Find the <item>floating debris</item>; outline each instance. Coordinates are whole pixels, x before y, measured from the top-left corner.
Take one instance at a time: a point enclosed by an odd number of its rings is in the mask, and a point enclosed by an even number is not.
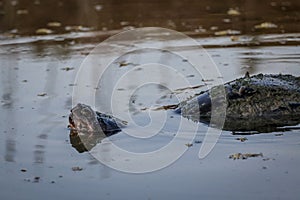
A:
[[[276,134],[273,135],[277,136],[282,136],[283,134],[284,133],[280,133]]]
[[[53,33],[53,31],[49,29],[45,28],[41,28],[36,30],[36,34],[49,34]]]
[[[230,38],[232,42],[238,41],[239,39],[239,37],[237,36],[231,36]]]
[[[47,93],[41,93],[37,94],[37,96],[43,97],[47,95]]]
[[[39,0],[35,0],[34,3],[36,5],[40,5],[40,1]]]
[[[72,167],[72,171],[82,171],[83,169],[83,168],[76,166],[78,167]]]
[[[40,181],[40,177],[36,176],[35,178],[34,176],[34,182],[36,182],[36,183]]]
[[[122,26],[128,26],[130,23],[127,21],[121,21],[120,24]]]
[[[98,5],[100,4],[96,5],[95,4],[94,9],[99,12],[101,9],[102,11],[103,6],[102,8],[102,5]]]
[[[270,5],[274,7],[277,6],[277,2],[271,2]]]
[[[275,160],[275,158],[264,158],[261,160],[266,161],[271,160]]]
[[[247,141],[245,140],[249,140],[245,137],[240,137],[242,138],[236,138],[236,140],[238,140],[242,142]]]
[[[190,78],[195,77],[195,75],[191,74],[192,75],[188,75],[185,77]]]
[[[211,26],[210,29],[211,31],[215,31],[219,29],[218,26]]]
[[[239,9],[235,9],[231,8],[227,11],[227,14],[233,16],[237,16],[241,14],[238,10]]]
[[[61,68],[61,70],[68,71],[73,70],[75,68],[73,67],[63,67],[65,68]]]
[[[184,144],[188,147],[192,147],[194,145],[192,143],[191,143]]]
[[[123,67],[129,65],[130,63],[125,62],[127,61],[123,61],[119,63],[119,67]]]
[[[205,33],[207,30],[201,26],[198,27],[198,28],[194,30],[194,32],[199,33]]]
[[[229,158],[234,160],[239,159],[246,159],[250,157],[263,157],[263,154],[261,153],[258,154],[254,153],[246,153],[244,154],[240,153],[236,153],[231,155],[230,154]]]
[[[237,30],[233,30],[230,29],[226,30],[218,31],[214,33],[216,36],[220,36],[233,35],[237,35],[241,34],[241,32]]]
[[[124,67],[130,65],[136,66],[138,65],[130,62],[122,61],[120,62],[119,63],[119,67]]]
[[[230,23],[231,21],[231,19],[225,18],[223,20],[224,23]]]
[[[61,25],[61,23],[59,22],[50,22],[46,25],[49,27],[60,27]]]
[[[275,28],[279,27],[275,24],[270,22],[265,22],[258,25],[254,25],[256,26],[253,28],[258,29],[268,29]]]
[[[12,6],[16,6],[18,3],[18,1],[16,0],[12,0],[11,3]]]
[[[178,106],[178,104],[175,104],[171,105],[166,105],[153,109],[154,111],[163,110],[176,109]]]
[[[134,30],[136,28],[133,26],[125,26],[121,29],[126,30]]]
[[[13,29],[8,32],[12,34],[17,34],[18,33],[18,29]]]
[[[214,81],[214,79],[201,79],[202,82],[210,82]]]
[[[187,90],[191,90],[196,89],[207,85],[202,84],[200,85],[192,86],[183,88],[179,88],[174,91],[177,92],[181,92]],[[191,77],[193,76],[188,76]]]
[[[65,29],[67,31],[76,31],[74,32],[79,31],[86,32],[87,31],[91,31],[94,29],[91,27],[86,27],[79,25],[77,26],[66,26]]]
[[[28,10],[24,9],[20,10],[17,10],[16,14],[19,15],[27,15],[28,14]]]

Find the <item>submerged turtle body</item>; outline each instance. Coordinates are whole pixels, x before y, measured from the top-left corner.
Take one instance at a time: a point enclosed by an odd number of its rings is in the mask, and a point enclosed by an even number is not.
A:
[[[247,73],[246,76],[224,84],[224,87],[217,86],[208,91],[206,91],[191,99],[181,103],[178,110],[182,115],[195,121],[199,121],[209,123],[212,115],[212,108],[215,109],[214,117],[223,116],[225,117],[225,123],[222,128],[226,130],[236,131],[249,130],[256,130],[260,131],[264,127],[274,127],[290,125],[294,125],[299,123],[300,109],[300,77],[295,77],[291,75],[267,75],[259,74],[250,77]],[[220,109],[222,106],[226,108],[224,110]],[[226,111],[218,114],[219,111]],[[221,103],[220,99],[224,101]],[[218,91],[213,93],[212,91]]]
[[[194,97],[177,105],[172,106],[173,110],[177,106],[176,112],[182,114],[182,116],[197,122],[202,122],[207,124],[211,124],[218,128],[235,132],[238,131],[246,132],[248,131],[265,132],[277,131],[279,127],[296,125],[300,123],[300,77],[295,77],[291,75],[267,75],[259,74],[250,77],[247,73],[245,77],[234,80],[223,85],[213,87],[211,90],[205,91]],[[70,138],[72,145],[80,152],[89,150],[104,138],[120,131],[122,127],[127,123],[112,116],[98,112],[93,111],[91,107],[83,104],[77,104],[71,111],[69,118]]]

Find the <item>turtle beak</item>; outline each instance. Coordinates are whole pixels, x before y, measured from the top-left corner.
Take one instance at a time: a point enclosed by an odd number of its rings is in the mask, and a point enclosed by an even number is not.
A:
[[[69,123],[68,127],[71,129],[76,129],[74,122],[72,119],[72,118],[71,114],[72,116],[72,112],[69,117]]]

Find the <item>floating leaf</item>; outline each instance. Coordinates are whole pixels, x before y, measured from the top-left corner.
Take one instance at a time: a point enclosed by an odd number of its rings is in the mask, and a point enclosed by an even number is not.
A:
[[[41,94],[37,94],[37,96],[43,97],[47,95],[46,93],[39,93]]]
[[[241,34],[241,32],[237,30],[233,30],[229,29],[228,30],[218,31],[214,33],[216,36],[220,36],[231,35],[236,35]]]
[[[34,177],[34,182],[39,182],[40,178],[41,177],[38,176]]]
[[[102,5],[96,5],[94,6],[95,10],[99,12],[101,9],[102,11]]]
[[[224,23],[230,23],[231,21],[231,19],[225,18],[222,20]]]
[[[63,67],[65,68],[61,68],[61,70],[69,71],[74,69],[74,67]]]
[[[262,153],[256,154],[258,153],[246,153],[244,154],[240,153],[236,153],[231,155],[230,154],[229,158],[234,160],[239,159],[246,159],[250,157],[263,157],[263,154]]]
[[[242,138],[236,138],[236,140],[240,140],[242,142],[247,141],[245,140],[249,140],[245,137],[240,137]]]
[[[50,29],[45,28],[41,28],[36,30],[36,34],[50,34],[54,32]]]
[[[201,26],[198,27],[198,28],[194,30],[196,33],[205,33],[207,30]]]
[[[175,109],[178,108],[178,104],[174,104],[172,105],[166,105],[156,108],[153,109],[154,111],[163,110]]]
[[[200,85],[192,86],[181,88],[176,89],[175,92],[181,92],[185,90],[190,90],[199,88],[204,86],[206,85],[202,84]],[[192,75],[191,77],[193,77]]]
[[[265,22],[258,25],[255,25],[255,29],[266,29],[275,28],[279,27],[275,24],[270,22]]]
[[[192,143],[191,143],[184,144],[188,147],[192,147],[194,145]]]
[[[16,6],[18,3],[18,1],[16,0],[12,0],[11,3],[12,6]]]
[[[218,26],[211,26],[210,29],[211,31],[215,31],[218,30]]]
[[[129,24],[129,22],[127,21],[121,21],[120,24],[122,26],[128,26]]]
[[[28,10],[24,9],[20,10],[17,10],[16,14],[19,15],[24,15],[28,14]]]
[[[66,26],[65,29],[67,31],[90,31],[94,29],[91,27],[86,27],[79,25],[77,26]]]
[[[273,134],[276,136],[282,136],[284,134],[280,133],[278,134]]]
[[[237,36],[232,36],[230,37],[231,41],[235,42],[233,41],[238,41],[239,39],[239,37]]]
[[[137,64],[132,63],[130,62],[122,61],[120,62],[119,63],[119,67],[124,67],[130,65],[136,66]]]
[[[227,14],[233,16],[237,16],[241,14],[237,9],[230,8],[227,12]]]
[[[72,171],[82,171],[83,169],[83,168],[76,166],[78,167],[72,167]]]
[[[50,22],[46,25],[49,27],[60,27],[61,25],[61,23],[59,22]]]

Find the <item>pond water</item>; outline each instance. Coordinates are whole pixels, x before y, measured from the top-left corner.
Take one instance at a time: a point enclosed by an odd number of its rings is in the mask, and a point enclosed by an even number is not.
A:
[[[210,84],[216,84],[220,78],[224,83],[243,76],[247,71],[251,74],[266,73],[279,73],[300,76],[299,29],[299,1],[271,1],[261,6],[258,1],[228,1],[213,3],[206,1],[184,1],[170,4],[153,1],[144,4],[133,1],[87,1],[86,5],[78,1],[56,1],[59,6],[58,18],[41,17],[40,22],[32,17],[19,24],[17,18],[23,15],[40,16],[40,11],[35,11],[33,6],[55,6],[50,1],[45,5],[39,0],[27,7],[26,1],[16,1],[18,7],[14,6],[14,1],[1,1],[2,14],[0,42],[0,147],[0,199],[78,199],[87,198],[110,199],[280,199],[299,199],[300,175],[298,171],[300,164],[300,131],[296,129],[287,131],[247,135],[244,142],[239,141],[246,136],[234,135],[229,131],[223,131],[211,152],[203,159],[197,158],[207,130],[207,125],[192,123],[198,127],[195,137],[189,137],[194,134],[193,125],[184,127],[184,137],[180,138],[186,143],[184,154],[172,164],[164,168],[153,172],[137,174],[120,172],[104,165],[87,152],[80,153],[72,146],[69,135],[68,118],[72,104],[73,89],[77,87],[76,77],[88,54],[105,38],[122,31],[123,27],[161,26],[167,28],[174,28],[190,35],[203,47],[221,74],[207,81],[191,70],[184,59],[165,53],[161,56],[161,51],[150,51],[134,52],[112,62],[108,72],[112,77],[104,80],[105,88],[114,89],[118,95],[116,104],[123,108],[122,112],[130,111],[132,121],[141,126],[140,133],[146,132],[145,138],[157,130],[157,123],[154,119],[152,126],[146,127],[151,121],[148,110],[176,103],[182,98],[187,98],[195,92],[206,90]],[[129,151],[138,152],[149,152],[163,147],[173,139],[181,116],[172,112],[166,112],[167,120],[162,130],[149,139],[128,137],[127,131],[133,130],[134,124],[130,123],[123,131],[109,138],[117,145]],[[181,84],[175,75],[148,69],[146,64],[158,56],[163,64],[172,66],[184,76],[194,88]],[[60,21],[65,27],[45,35],[38,35],[34,32],[50,21]],[[195,52],[195,47],[183,40],[173,40],[177,52],[192,56]],[[174,84],[174,91],[153,83],[134,88],[140,80],[146,80],[151,75],[156,75],[163,85]],[[97,110],[106,111],[103,102],[103,82],[99,82],[95,95]],[[238,153],[262,153],[263,157],[233,160],[228,156]],[[253,26],[270,21],[276,24],[277,28],[255,30]],[[69,32],[64,28],[69,25],[80,25],[94,28]],[[72,22],[72,17],[65,18],[65,5],[73,5],[73,15],[77,16]],[[238,35],[214,33],[229,29],[242,31]],[[130,71],[128,79],[118,83],[113,76],[120,77]],[[229,8],[240,11],[240,15],[235,16],[226,14]],[[257,14],[266,10],[266,16],[255,17],[251,6],[257,9]],[[151,43],[160,43],[156,36],[148,36]],[[144,12],[147,6],[151,8],[160,8],[151,13]],[[104,56],[108,57],[114,53],[104,49]],[[237,22],[228,24],[222,22],[228,18]],[[162,116],[166,111],[158,110],[155,116]],[[166,8],[170,8],[165,14],[165,19],[159,19]],[[134,18],[130,12],[136,9],[139,14]],[[93,17],[91,21],[86,19],[90,10]],[[89,98],[83,91],[82,102]],[[103,22],[99,23],[99,18],[103,16]],[[91,85],[84,85],[87,91]],[[94,56],[102,53],[95,51]],[[114,84],[119,84],[114,88],[110,88]],[[126,48],[131,46],[123,43]],[[199,7],[199,16],[196,8]],[[190,8],[190,12],[184,11]]]

